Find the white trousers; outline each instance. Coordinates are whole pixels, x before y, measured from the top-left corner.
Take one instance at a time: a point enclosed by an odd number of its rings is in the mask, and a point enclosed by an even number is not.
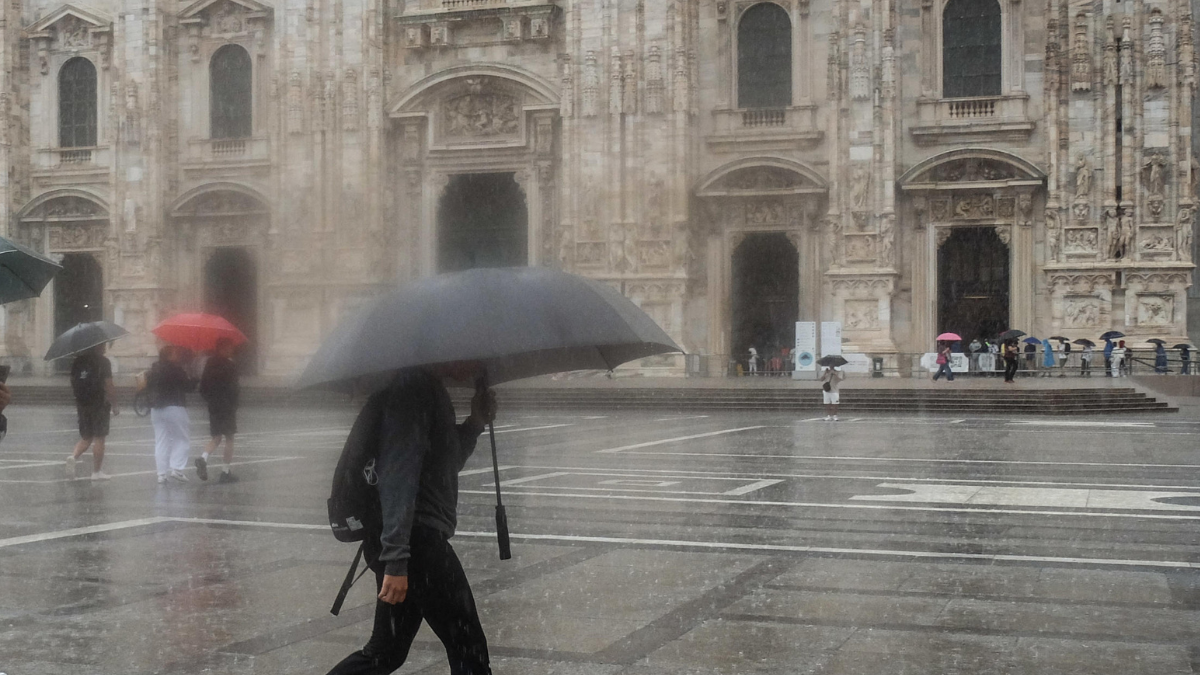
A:
[[[172,471],[182,472],[186,469],[190,451],[190,422],[187,409],[181,406],[173,406],[164,408],[154,408],[151,412],[151,419],[155,433],[155,456],[158,476],[165,476]]]

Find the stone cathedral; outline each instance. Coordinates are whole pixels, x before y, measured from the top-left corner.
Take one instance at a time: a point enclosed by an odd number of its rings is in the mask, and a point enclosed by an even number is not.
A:
[[[795,320],[841,320],[846,350],[885,356],[927,351],[940,330],[985,338],[1013,326],[1039,336],[1091,337],[1115,328],[1137,339],[1186,340],[1200,169],[1191,139],[1197,62],[1191,6],[1180,0],[140,0],[16,0],[0,4],[0,204],[6,236],[61,259],[65,269],[41,298],[5,306],[1,357],[27,373],[50,372],[40,359],[55,334],[80,321],[106,318],[131,330],[111,351],[122,370],[146,366],[157,349],[149,329],[174,310],[221,312],[252,337],[247,368],[270,376],[296,373],[332,326],[391,284],[444,271],[495,265],[553,265],[621,288],[698,359],[666,358],[641,364],[648,372],[723,371],[730,355],[779,350],[792,343]]]

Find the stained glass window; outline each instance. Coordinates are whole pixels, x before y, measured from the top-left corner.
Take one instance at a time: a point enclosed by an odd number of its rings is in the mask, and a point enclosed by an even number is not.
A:
[[[792,93],[792,66],[791,23],[787,12],[781,6],[771,3],[760,3],[746,10],[738,24],[738,107],[743,108],[783,108],[791,105]]]
[[[96,105],[97,89],[97,76],[95,66],[87,58],[77,57],[67,61],[59,72],[59,146],[65,148],[90,147],[97,145],[97,109]]]
[[[997,0],[948,0],[943,13],[943,98],[997,96],[1001,94],[1001,10]]]
[[[210,64],[210,83],[211,139],[227,139],[246,138],[252,136],[252,68],[250,56],[245,49],[237,45],[226,45],[215,51]]]

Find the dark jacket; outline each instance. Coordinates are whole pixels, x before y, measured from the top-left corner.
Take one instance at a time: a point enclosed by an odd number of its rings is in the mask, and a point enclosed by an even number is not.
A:
[[[77,405],[84,406],[101,406],[105,404],[107,396],[106,384],[112,377],[111,363],[108,358],[89,352],[78,356],[72,363],[70,378]]]
[[[234,409],[238,406],[239,394],[239,388],[237,366],[232,360],[220,356],[214,355],[207,360],[199,384],[199,392],[211,409]]]
[[[380,426],[378,459],[376,465],[383,523],[379,561],[384,563],[386,575],[406,576],[410,550],[409,541],[414,522],[450,535],[454,534],[457,522],[458,474],[474,450],[483,427],[470,420],[458,425],[448,392],[437,377],[425,371],[415,369],[402,372],[390,387]]]
[[[191,392],[196,387],[196,382],[188,376],[185,370],[180,366],[171,362],[159,361],[152,365],[148,380],[148,384],[151,394],[151,406],[158,409],[175,406],[186,407],[186,393]]]

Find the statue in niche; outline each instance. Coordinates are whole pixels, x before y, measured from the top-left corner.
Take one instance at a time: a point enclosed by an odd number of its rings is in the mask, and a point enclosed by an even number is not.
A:
[[[868,168],[863,166],[857,166],[852,174],[851,189],[851,203],[852,209],[859,211],[868,209],[871,176]]]
[[[1118,210],[1116,206],[1109,206],[1105,208],[1104,217],[1104,223],[1108,244],[1108,258],[1115,259],[1112,253],[1116,246],[1116,242],[1119,237],[1119,223]]]
[[[1132,252],[1132,246],[1135,229],[1132,211],[1126,208],[1120,216],[1120,223],[1119,234],[1117,242],[1117,248],[1112,257],[1115,260],[1127,258]]]
[[[1047,246],[1047,262],[1058,262],[1060,257],[1060,230],[1056,227],[1048,227],[1046,232]]]
[[[1075,196],[1077,200],[1085,200],[1089,197],[1091,190],[1093,177],[1091,168],[1086,157],[1080,156],[1077,162],[1075,180]]]
[[[1143,167],[1145,185],[1148,195],[1164,195],[1166,161],[1162,154],[1158,153],[1153,153],[1145,161]]]
[[[1195,215],[1192,207],[1184,206],[1179,209],[1177,220],[1177,240],[1178,244],[1177,251],[1180,260],[1190,262],[1192,258],[1192,246]]]
[[[894,229],[895,215],[885,215],[881,220],[880,224],[879,245],[879,261],[882,266],[887,267],[891,267],[894,262],[895,227]]]

